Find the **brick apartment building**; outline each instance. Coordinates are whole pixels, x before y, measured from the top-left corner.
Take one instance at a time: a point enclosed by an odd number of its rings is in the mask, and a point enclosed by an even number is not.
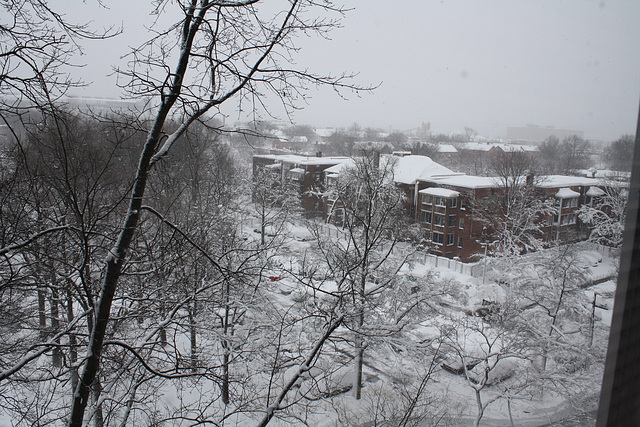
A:
[[[315,194],[323,190],[326,181],[325,176],[325,169],[349,161],[349,157],[322,157],[320,152],[315,156],[287,155],[253,155],[253,178],[259,176],[261,171],[267,171],[278,181],[282,183],[287,182],[294,185],[297,189],[300,197],[302,207],[305,212],[319,214],[323,213],[323,199]]]
[[[484,251],[483,242],[488,238],[485,224],[473,209],[484,201],[499,197],[503,189],[499,179],[494,177],[476,176],[456,173],[424,156],[408,155],[394,158],[394,182],[404,192],[406,201],[406,214],[424,230],[424,239],[429,242],[429,250],[439,255],[467,262],[477,259]],[[340,209],[335,206],[336,201],[317,197],[317,190],[322,191],[337,177],[344,168],[354,163],[349,157],[309,157],[293,155],[257,155],[253,157],[254,177],[259,169],[269,170],[282,181],[297,182],[303,208],[307,213],[322,214],[325,220],[338,224],[342,221]],[[577,215],[580,206],[592,203],[594,199],[604,194],[597,179],[574,176],[551,175],[540,177],[536,181],[534,194],[542,200],[553,201],[554,214],[539,218],[542,238],[545,242],[580,238],[585,235]]]
[[[500,197],[504,190],[498,178],[464,175],[452,175],[435,177],[417,182],[417,203],[413,206],[415,219],[425,230],[425,236],[431,243],[431,251],[437,254],[452,258],[456,257],[465,262],[475,260],[484,250],[482,243],[488,238],[485,224],[473,209],[490,198]],[[596,179],[573,176],[552,175],[541,177],[535,188],[535,196],[543,200],[552,200],[555,213],[538,219],[544,242],[578,239],[586,235],[576,213],[582,205],[603,194]]]

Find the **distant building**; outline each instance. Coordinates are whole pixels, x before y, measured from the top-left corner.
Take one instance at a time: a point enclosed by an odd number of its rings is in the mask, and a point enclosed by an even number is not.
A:
[[[583,131],[574,130],[558,129],[551,127],[544,127],[529,126],[525,127],[507,127],[507,139],[517,141],[541,142],[552,136],[556,136],[559,140],[563,140],[564,138],[576,135],[582,138],[583,136]]]
[[[438,155],[438,161],[449,167],[457,167],[460,162],[460,154],[457,149],[453,145],[449,144],[443,144],[439,144],[437,149]]]
[[[128,111],[141,113],[145,105],[144,101],[136,99],[120,99],[106,98],[84,97],[79,97],[67,96],[61,100],[61,103],[73,109],[74,108],[84,112],[91,112],[99,115],[103,115],[115,112],[119,112]]]

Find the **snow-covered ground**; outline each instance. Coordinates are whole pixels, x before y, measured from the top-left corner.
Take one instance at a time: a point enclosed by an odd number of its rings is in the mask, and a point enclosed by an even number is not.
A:
[[[357,401],[348,393],[339,394],[316,408],[317,412],[313,419],[317,425],[371,425],[373,413],[378,412],[378,419],[393,419],[399,413],[388,406],[402,406],[397,394],[399,385],[414,391],[432,362],[434,366],[423,391],[424,396],[429,396],[431,408],[423,413],[442,418],[445,425],[472,425],[477,413],[475,384],[469,382],[464,374],[450,372],[441,368],[446,353],[434,353],[434,347],[442,343],[442,329],[448,327],[458,328],[485,304],[503,305],[513,296],[508,285],[491,280],[482,285],[482,279],[444,268],[413,261],[408,263],[397,273],[417,283],[447,284],[445,293],[432,296],[426,303],[434,310],[422,321],[407,325],[398,338],[389,337],[373,342],[365,351],[363,399]],[[557,381],[567,381],[567,389],[584,387],[581,401],[569,400],[557,391],[558,387],[534,386],[531,391],[525,387],[527,379],[517,376],[530,374],[534,370],[531,366],[515,371],[516,375],[483,387],[480,394],[484,402],[494,401],[485,408],[480,425],[491,426],[533,426],[546,425],[596,408],[601,378],[603,354],[595,359],[589,356],[586,367],[580,367]],[[593,301],[594,293],[598,294],[595,311],[594,340],[600,343],[599,348],[605,348],[611,318],[617,261],[615,257],[606,256],[586,245],[576,249],[585,282],[580,284],[581,301]],[[303,224],[289,227],[290,237],[280,261],[291,271],[301,267],[300,260],[313,250],[313,236]],[[274,296],[283,307],[292,307],[311,291],[285,273],[277,273],[279,290]],[[334,375],[342,377],[337,382],[342,386],[350,384],[348,363]],[[527,360],[522,354],[509,356],[520,365],[539,363]],[[564,334],[573,334],[571,340],[575,341],[576,331],[569,330],[572,323],[568,321],[562,324]],[[340,239],[340,231],[327,225],[326,234]],[[511,262],[509,275],[518,276],[518,262]],[[589,304],[576,308],[587,315],[591,308]],[[330,284],[325,284],[325,292],[335,291]],[[524,265],[528,263],[527,256],[519,260]],[[424,358],[420,357],[420,348],[424,349]],[[340,351],[349,352],[347,345]],[[495,279],[496,273],[486,275]]]

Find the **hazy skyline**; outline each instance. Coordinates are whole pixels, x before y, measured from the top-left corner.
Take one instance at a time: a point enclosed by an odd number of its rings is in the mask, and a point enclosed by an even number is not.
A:
[[[429,122],[433,131],[448,132],[468,126],[488,137],[505,137],[507,127],[531,124],[584,131],[586,139],[611,140],[635,131],[640,95],[640,2],[632,1],[430,1],[408,0],[396,2],[351,0],[344,4],[353,8],[342,21],[343,28],[332,31],[331,40],[302,39],[298,42],[302,50],[296,58],[299,65],[321,73],[360,72],[357,82],[362,85],[381,85],[374,92],[348,96],[347,102],[328,89],[310,91],[309,105],[292,116],[293,122],[321,127],[347,127],[356,122],[363,127],[405,130],[418,127],[423,122]],[[141,0],[138,7],[116,8],[100,12],[100,19],[93,17],[94,25],[124,24],[124,33],[113,40],[92,42],[79,62],[88,63],[82,73],[85,80],[93,82],[87,89],[71,93],[84,96],[119,97],[114,77],[107,77],[109,65],[118,63],[119,57],[127,52],[127,46],[141,41],[146,33],[141,25],[148,16],[149,4]],[[73,12],[74,18],[89,19],[81,10],[92,7],[84,5]],[[231,122],[239,118],[234,112],[226,110]]]

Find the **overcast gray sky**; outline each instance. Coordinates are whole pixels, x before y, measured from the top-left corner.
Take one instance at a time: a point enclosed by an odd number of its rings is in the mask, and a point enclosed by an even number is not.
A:
[[[309,105],[292,118],[298,123],[326,127],[347,127],[355,122],[363,126],[408,130],[428,121],[434,131],[448,132],[468,126],[488,137],[505,137],[506,127],[530,124],[585,131],[585,138],[611,140],[625,133],[635,133],[640,95],[640,1],[541,0],[533,1],[507,0],[482,1],[378,0],[345,0],[346,6],[354,8],[343,21],[344,27],[333,32],[332,40],[304,39],[298,63],[320,72],[356,71],[361,85],[382,83],[373,93],[342,100],[330,90],[313,91]],[[82,94],[117,97],[112,78],[106,77],[109,64],[115,64],[129,45],[144,35],[139,29],[150,6],[144,1],[132,9],[130,1],[114,0],[110,9],[90,18],[96,23],[124,22],[124,34],[109,43],[94,43],[81,61],[87,63],[85,79],[95,82]]]

